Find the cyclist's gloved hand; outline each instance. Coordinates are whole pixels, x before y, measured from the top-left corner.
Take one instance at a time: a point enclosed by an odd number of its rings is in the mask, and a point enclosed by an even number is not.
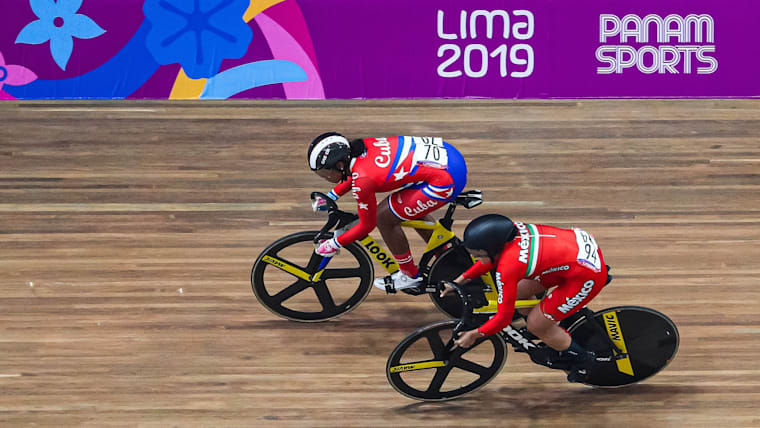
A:
[[[453,286],[454,282],[445,280],[441,280],[438,284],[438,288],[440,291],[440,297],[442,298],[450,294],[455,293],[455,290]]]
[[[323,198],[318,196],[312,201],[312,208],[315,213],[318,211],[328,211],[327,201]],[[334,201],[338,199],[338,195],[331,191],[326,195]]]
[[[337,242],[336,238],[332,238],[321,242],[319,246],[315,251],[318,255],[325,257],[331,257],[337,254],[341,247]]]
[[[455,348],[458,346],[464,348],[468,348],[474,344],[476,340],[485,336],[476,329],[458,333],[458,338],[454,340]]]
[[[313,212],[322,211],[328,210],[327,209],[327,207],[326,200],[321,197],[317,196],[312,202],[312,206]]]

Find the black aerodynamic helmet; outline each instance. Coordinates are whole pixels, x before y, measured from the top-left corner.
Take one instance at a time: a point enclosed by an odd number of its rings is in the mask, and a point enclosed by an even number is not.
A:
[[[336,132],[328,132],[320,135],[313,140],[308,147],[307,158],[311,170],[314,171],[321,169],[336,169],[337,162],[343,161],[346,166],[350,158],[351,152],[351,147],[349,142],[346,137]]]
[[[506,243],[513,240],[517,233],[517,229],[514,224],[509,218],[499,214],[487,214],[476,218],[467,225],[464,232],[464,244],[466,248],[473,250],[482,250],[487,252],[490,259],[492,259],[501,252]]]

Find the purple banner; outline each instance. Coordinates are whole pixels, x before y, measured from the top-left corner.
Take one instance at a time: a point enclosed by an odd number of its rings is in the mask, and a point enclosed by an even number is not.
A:
[[[752,1],[675,1],[641,0],[633,2],[591,1],[504,1],[484,0],[450,1],[432,0],[372,2],[359,12],[336,0],[301,1],[322,70],[336,70],[323,75],[327,98],[440,97],[537,98],[570,97],[753,97],[760,95],[760,80],[757,76],[760,59],[760,45],[751,39],[752,25],[760,19],[760,3]]]
[[[0,99],[150,98],[171,99],[282,98],[288,99],[361,98],[491,98],[760,97],[760,81],[757,77],[760,49],[751,26],[760,20],[760,3],[752,0],[680,0],[621,2],[602,0],[555,1],[551,0],[209,0],[15,0],[0,17]]]

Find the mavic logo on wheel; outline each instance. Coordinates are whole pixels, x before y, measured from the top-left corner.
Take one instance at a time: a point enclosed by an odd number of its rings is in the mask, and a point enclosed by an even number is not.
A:
[[[617,321],[617,318],[614,313],[605,314],[605,322],[610,338],[614,341],[620,341],[621,339],[619,328]]]
[[[361,241],[361,242],[373,257],[387,270],[391,272],[395,266],[397,267],[396,261],[383,250],[371,237],[368,236]]]
[[[507,326],[504,330],[509,336],[511,338],[517,342],[527,351],[532,348],[536,348],[536,345],[522,335],[516,330],[510,326]]]
[[[617,347],[623,354],[627,354],[628,350],[623,337],[620,327],[620,323],[616,313],[617,312],[612,311],[604,313],[603,317],[605,326],[609,337]],[[623,358],[616,359],[616,364],[619,372],[633,376],[634,376],[634,373],[630,358],[627,355]]]

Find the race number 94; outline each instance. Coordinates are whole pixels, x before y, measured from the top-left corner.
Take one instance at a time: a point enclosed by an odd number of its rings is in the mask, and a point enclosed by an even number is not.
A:
[[[501,77],[508,77],[523,78],[531,75],[534,68],[534,53],[532,47],[527,44],[517,44],[510,46],[503,44],[491,50],[481,44],[469,44],[462,48],[455,44],[444,44],[439,47],[437,54],[439,58],[444,58],[443,62],[438,66],[437,72],[440,77],[449,78],[459,77],[463,74],[469,77],[478,78],[486,76],[489,72],[498,72]]]

